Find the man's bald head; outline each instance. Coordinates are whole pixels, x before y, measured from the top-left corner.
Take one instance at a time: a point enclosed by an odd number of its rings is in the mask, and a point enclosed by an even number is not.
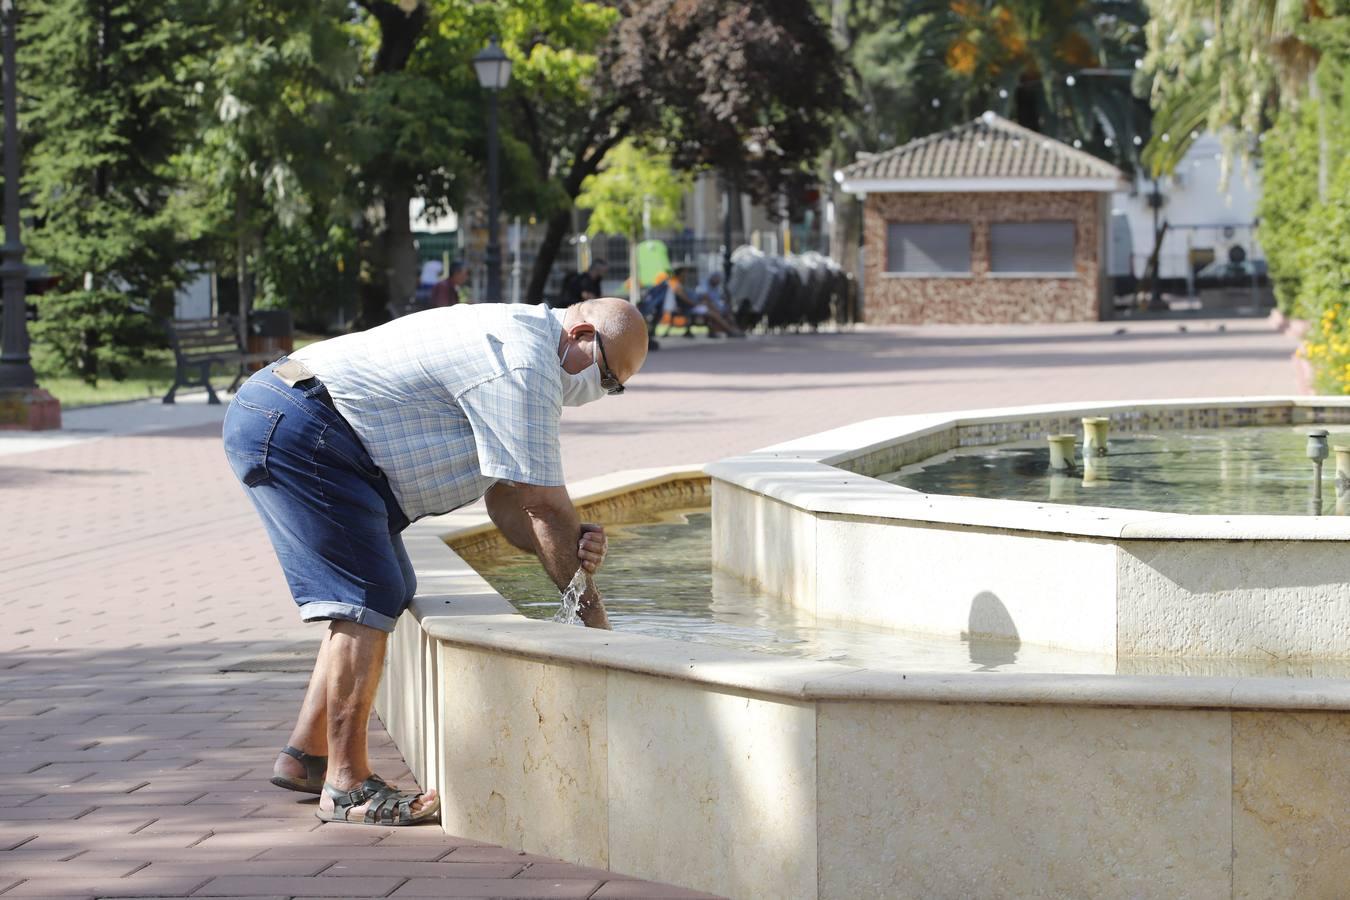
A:
[[[601,335],[607,364],[615,376],[622,382],[626,382],[640,370],[647,356],[648,342],[646,323],[636,308],[626,299],[607,297],[584,301],[569,308],[563,326],[568,329],[581,322],[589,323]]]

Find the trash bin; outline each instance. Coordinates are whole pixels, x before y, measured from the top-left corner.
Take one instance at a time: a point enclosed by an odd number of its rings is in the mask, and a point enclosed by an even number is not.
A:
[[[294,333],[292,313],[288,310],[272,309],[253,310],[249,317],[248,326],[248,352],[253,353],[270,353],[274,359],[291,352],[294,348]],[[267,362],[250,363],[250,371],[256,371],[262,368]]]

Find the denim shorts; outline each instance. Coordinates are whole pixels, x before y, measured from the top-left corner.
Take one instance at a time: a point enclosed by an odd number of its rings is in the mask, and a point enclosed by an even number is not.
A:
[[[331,404],[326,388],[315,378],[289,386],[267,367],[254,374],[237,392],[226,413],[222,434],[228,462],[260,514],[303,620],[346,620],[389,632],[416,592],[415,574],[399,533],[409,525],[387,481],[347,422]]]

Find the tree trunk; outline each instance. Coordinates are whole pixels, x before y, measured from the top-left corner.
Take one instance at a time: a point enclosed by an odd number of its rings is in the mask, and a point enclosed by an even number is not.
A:
[[[418,282],[418,254],[413,240],[409,208],[410,196],[407,191],[399,188],[390,188],[385,199],[384,228],[382,235],[383,253],[386,267],[387,299],[394,309],[401,309],[414,298]]]
[[[387,307],[388,295],[385,276],[384,247],[378,224],[367,218],[362,219],[358,227],[357,239],[358,269],[356,280],[358,299],[358,310],[350,326],[356,331],[365,330],[384,323],[390,319]]]
[[[571,225],[571,206],[567,210],[560,211],[549,218],[545,236],[539,247],[532,270],[526,296],[526,303],[542,302],[544,289],[564,236]],[[592,147],[589,136],[576,157],[572,168],[561,184],[569,200],[574,201],[579,194],[583,180],[598,170],[606,154],[629,133],[628,126],[612,128],[609,134]]]
[[[368,328],[388,320],[387,304],[402,305],[415,293],[417,274],[417,255],[412,243],[408,207],[412,178],[405,173],[390,173],[385,160],[375,164],[381,171],[371,171],[372,181],[381,186],[376,193],[384,212],[380,222],[365,222],[375,237],[364,244],[363,268],[367,279],[361,287],[361,311],[353,325],[358,328]],[[389,0],[357,0],[376,19],[380,30],[380,40],[373,66],[373,76],[403,71],[428,22],[428,7],[420,0],[410,9]]]
[[[638,257],[638,236],[636,232],[629,236],[629,300],[635,307],[639,305],[641,297],[641,290]]]
[[[544,301],[544,292],[548,277],[564,237],[571,222],[571,210],[567,209],[556,213],[549,218],[544,238],[541,242],[535,259],[525,297],[527,303],[536,304]]]
[[[235,224],[236,236],[236,276],[238,284],[238,299],[237,324],[240,342],[246,349],[248,337],[248,320],[253,304],[253,296],[248,259],[249,242],[247,225],[248,219],[248,203],[244,188],[239,187],[236,194]]]

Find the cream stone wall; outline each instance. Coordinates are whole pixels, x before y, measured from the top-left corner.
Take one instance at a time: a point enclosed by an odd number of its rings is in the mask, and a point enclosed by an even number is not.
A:
[[[1350,861],[1350,688],[1342,677],[1238,677],[1205,660],[1181,659],[1183,677],[1129,675],[886,672],[616,632],[606,633],[524,619],[448,546],[461,532],[424,520],[406,541],[422,587],[391,639],[377,710],[423,786],[443,791],[445,832],[737,898],[978,897],[1342,897]],[[753,500],[742,512],[788,534],[762,561],[795,570],[782,584],[812,584],[815,567],[800,564],[804,546],[832,526],[799,506],[736,488]],[[482,515],[454,519],[464,534],[481,534]],[[820,480],[814,488],[838,492],[841,482]],[[1202,566],[1218,586],[1225,574]]]
[[[610,866],[617,872],[647,872],[646,877],[733,897],[811,897],[816,887],[816,718],[814,704],[716,690],[704,685],[611,670],[609,677]]]
[[[843,702],[818,706],[820,860],[819,897],[837,898],[1028,897],[1158,898],[1228,896],[1232,840],[1228,714],[1198,710],[1106,709]]]
[[[1233,896],[1237,898],[1291,897],[1344,898],[1350,885],[1350,715],[1303,712],[1253,711],[1232,714],[1233,854],[1234,865]]]
[[[837,516],[818,516],[811,558],[824,577],[812,579],[814,593],[791,599],[826,621],[879,625],[943,636],[1004,639],[1087,652],[1115,654],[1117,637],[1117,590],[1114,576],[1116,549],[1110,542],[972,528],[956,529],[926,524]]]
[[[1344,547],[1339,543],[1306,541],[1121,540],[1117,572],[1119,604],[1118,652],[1122,655],[1238,656],[1307,659],[1350,656],[1350,591],[1345,590],[1346,572]]]
[[[869,193],[864,206],[864,245],[866,249],[864,319],[872,324],[973,323],[1015,323],[1097,321],[1100,317],[1105,262],[1101,255],[1106,220],[1102,194],[1085,192],[976,192],[968,193]],[[1013,277],[990,274],[989,223],[1071,219],[1075,224],[1075,277]],[[886,273],[886,225],[890,222],[958,222],[972,225],[971,272],[969,276],[927,277]]]
[[[607,696],[605,671],[596,668],[561,665],[441,644],[438,655],[443,686],[436,737],[442,748],[442,826],[451,834],[476,835],[510,847],[600,866],[609,865]]]
[[[752,491],[718,482],[716,488],[720,510],[712,518],[712,560],[715,567],[734,574],[755,587],[811,611],[816,591],[816,516]]]
[[[1262,694],[1257,680],[1224,679],[1213,700],[1187,694],[1186,679],[971,675],[924,678],[798,662],[765,679],[774,657],[667,642],[590,634],[580,629],[522,620],[470,644],[472,629],[452,628],[453,638],[426,637],[434,652],[417,653],[409,639],[391,643],[394,671],[416,684],[434,679],[438,705],[420,725],[398,712],[399,685],[381,693],[380,710],[401,748],[425,735],[435,771],[427,779],[444,793],[443,829],[448,833],[735,898],[981,897],[1288,898],[1341,896],[1350,862],[1350,712],[1226,707]],[[1270,678],[1271,703],[1289,701]],[[719,684],[709,680],[706,661],[715,658]],[[663,676],[633,670],[641,665],[664,669]]]

